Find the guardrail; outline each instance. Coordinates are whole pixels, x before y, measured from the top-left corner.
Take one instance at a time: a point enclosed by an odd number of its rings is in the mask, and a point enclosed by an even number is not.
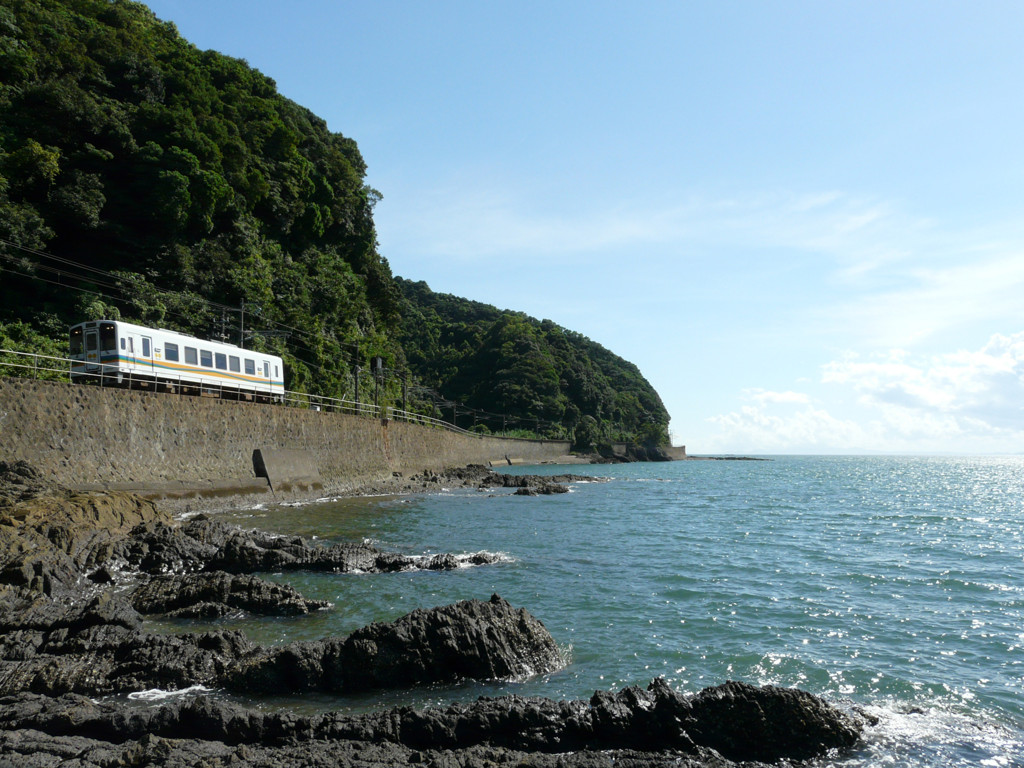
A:
[[[285,390],[281,402],[285,406],[319,411],[398,420],[478,437],[478,433],[473,432],[436,418],[404,410],[351,400]],[[71,366],[74,361],[64,358],[0,348],[0,375],[9,375],[8,370],[20,377],[71,383]],[[160,383],[175,388],[178,394],[182,393],[183,386],[196,387],[220,397],[226,391],[230,393],[236,391],[219,385],[196,385],[192,382],[182,381],[180,377],[161,377]],[[110,386],[109,382],[116,368],[109,372],[76,372],[76,377],[94,377],[98,386]],[[132,374],[128,372],[126,381],[130,389],[133,383]],[[112,386],[123,387],[125,378],[120,383]],[[145,378],[146,382],[152,382],[152,378]],[[156,388],[147,391],[155,392]]]

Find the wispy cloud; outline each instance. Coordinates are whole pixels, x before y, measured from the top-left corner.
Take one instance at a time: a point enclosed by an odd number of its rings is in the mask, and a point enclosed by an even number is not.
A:
[[[886,203],[851,198],[837,191],[803,194],[770,194],[736,197],[711,197],[695,192],[675,192],[642,199],[622,199],[613,204],[556,203],[498,185],[460,181],[402,201],[400,219],[391,220],[388,205],[382,205],[379,225],[404,248],[415,248],[422,253],[469,260],[497,255],[527,261],[537,257],[573,259],[580,254],[600,255],[609,251],[633,252],[653,244],[671,244],[673,256],[685,252],[694,244],[751,250],[780,248],[827,253],[863,265],[869,252],[872,263],[880,261],[880,256],[897,252],[879,244],[893,239],[883,232],[905,232],[922,224],[909,221]]]
[[[838,326],[859,328],[867,344],[877,347],[908,347],[965,324],[988,320],[993,325],[1000,325],[1014,317],[1019,317],[1020,297],[1024,291],[1024,250],[1011,245],[1007,250],[988,253],[967,253],[956,264],[945,266],[912,265],[892,278],[901,282],[899,288],[860,293],[829,309],[822,320]]]
[[[810,403],[810,397],[804,393],[790,391],[780,392],[776,392],[759,389],[750,389],[744,391],[744,396],[761,404],[774,403],[805,404]]]

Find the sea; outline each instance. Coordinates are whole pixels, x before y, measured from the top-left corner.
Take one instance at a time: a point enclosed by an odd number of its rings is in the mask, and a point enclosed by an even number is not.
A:
[[[262,709],[363,712],[395,705],[429,706],[511,693],[575,699],[664,677],[678,691],[691,693],[730,680],[802,688],[845,708],[859,707],[879,718],[854,751],[812,763],[821,766],[1024,766],[1024,457],[771,456],[763,460],[709,460],[561,467],[509,467],[506,472],[593,476],[573,483],[569,494],[521,498],[506,491],[453,489],[436,494],[329,500],[218,513],[243,526],[333,541],[362,540],[410,555],[488,551],[501,554],[500,563],[445,572],[403,572],[391,574],[266,574],[267,578],[292,585],[308,597],[329,600],[335,608],[298,618],[236,617],[215,625],[242,629],[256,642],[275,644],[343,635],[373,621],[394,620],[408,611],[497,594],[541,619],[564,652],[567,666],[558,672],[515,681],[473,682],[352,697],[323,695],[239,700]]]

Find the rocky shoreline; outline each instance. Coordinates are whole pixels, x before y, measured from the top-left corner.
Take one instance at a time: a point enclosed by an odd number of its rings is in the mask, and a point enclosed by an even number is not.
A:
[[[123,493],[77,494],[48,486],[24,462],[0,463],[0,766],[230,765],[234,766],[529,765],[541,766],[656,765],[722,766],[805,759],[855,745],[867,720],[856,712],[844,712],[802,691],[728,683],[685,697],[658,679],[647,688],[597,693],[587,702],[509,696],[434,709],[396,708],[363,715],[269,713],[232,704],[210,690],[249,696],[320,691],[341,694],[464,681],[519,679],[560,669],[566,660],[541,621],[497,596],[416,611],[390,622],[375,623],[344,636],[263,648],[235,629],[170,635],[148,631],[146,616],[214,619],[243,612],[264,615],[301,615],[335,608],[259,577],[264,572],[315,571],[375,573],[414,569],[449,570],[464,564],[486,565],[496,560],[490,553],[449,553],[416,559],[358,543],[329,545],[230,526],[204,514],[181,520],[146,499]],[[403,482],[419,490],[456,485],[553,494],[578,477],[507,476],[474,466],[442,474],[427,473]],[[136,706],[123,697],[149,689],[199,691],[159,705]]]

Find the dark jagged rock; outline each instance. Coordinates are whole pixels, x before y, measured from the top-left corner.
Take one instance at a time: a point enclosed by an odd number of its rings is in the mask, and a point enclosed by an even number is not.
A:
[[[837,717],[835,709],[805,691],[768,686],[760,688],[739,682],[729,682],[722,685],[704,690],[690,701],[693,713],[692,718],[686,722],[686,728],[697,742],[713,748],[731,760],[772,762],[783,758],[802,760],[821,754],[824,748],[847,748],[857,741],[860,730],[852,719]]]
[[[239,610],[258,615],[299,615],[331,607],[328,601],[307,600],[290,586],[271,583],[251,575],[238,575],[221,572],[205,572],[179,575],[171,574],[153,577],[130,594],[131,605],[142,614],[166,614],[170,616],[214,618]]]
[[[481,465],[469,465],[465,467],[448,469],[441,473],[427,471],[412,478],[414,485],[418,482],[427,485],[438,485],[468,487],[484,490],[500,488],[517,489],[526,489],[520,495],[542,495],[568,492],[566,484],[574,482],[594,482],[606,479],[572,474],[546,475],[537,475],[531,474],[515,475],[496,472]]]
[[[101,594],[85,605],[47,597],[20,587],[0,589],[0,695],[28,690],[53,695],[71,692],[98,695],[158,688],[173,690],[199,685],[249,692],[282,692],[312,690],[350,691],[477,679],[504,679],[551,671],[564,663],[550,635],[539,621],[496,596],[489,602],[471,601],[415,612],[390,623],[375,623],[346,637],[296,643],[273,649],[255,647],[241,633],[228,631],[159,635],[145,632],[138,612],[121,595]],[[169,607],[162,588],[139,598],[143,605]],[[239,583],[224,574],[225,581],[213,590],[228,591]],[[216,602],[183,599],[190,606]]]
[[[566,486],[554,483],[546,483],[537,486],[521,487],[516,490],[514,495],[521,496],[554,495],[570,492]]]
[[[183,525],[149,501],[131,494],[115,492],[38,497],[8,505],[0,515],[0,584],[23,586],[46,595],[77,594],[84,577],[93,586],[130,583],[133,578],[220,571],[238,575],[266,571],[390,572],[419,569],[445,570],[468,564],[495,562],[500,558],[485,552],[468,555],[439,554],[429,558],[386,552],[362,543],[337,543],[329,547],[300,538],[242,529],[201,515]],[[245,601],[254,612],[288,614],[303,611],[294,594],[276,593],[283,602],[276,611],[271,605],[275,592],[266,586],[261,597],[242,598],[240,590],[251,593],[256,582],[243,580],[227,591],[234,597],[226,602],[207,595],[182,581],[182,597],[171,610],[208,616],[225,615]],[[193,610],[184,602],[184,595],[196,598]],[[322,607],[310,605],[305,610]]]
[[[512,696],[422,710],[405,707],[359,716],[334,713],[308,717],[248,710],[211,697],[185,697],[169,705],[141,707],[84,698],[156,688],[179,691],[197,685],[243,692],[354,691],[474,679],[508,679],[557,669],[563,662],[553,640],[537,619],[497,597],[415,612],[390,623],[373,624],[348,636],[269,649],[255,646],[237,631],[158,635],[146,632],[139,610],[216,615],[232,610],[300,612],[322,606],[288,589],[246,575],[261,570],[395,571],[410,568],[447,569],[497,560],[487,553],[412,558],[359,544],[314,545],[300,538],[245,531],[201,515],[183,526],[147,502],[128,494],[38,495],[26,500],[22,492],[0,512],[0,697],[0,767],[72,764],[85,768],[116,765],[363,766],[430,764],[442,766],[655,766],[728,767],[735,761],[801,760],[854,744],[864,723],[803,692],[730,683],[684,698],[658,679],[648,688],[596,693],[589,701],[560,701]],[[572,476],[536,479],[470,470],[466,478],[511,488],[534,488]],[[109,592],[110,584],[136,591]]]
[[[99,702],[72,695],[51,699],[26,693],[0,699],[0,757],[25,754],[28,748],[52,755],[77,749],[83,766],[99,765],[87,757],[101,754],[113,764],[127,756],[145,754],[152,765],[184,765],[187,759],[215,756],[226,764],[279,766],[324,765],[340,766],[432,764],[439,765],[620,766],[680,766],[720,768],[737,765],[703,737],[711,724],[740,732],[750,724],[746,702],[756,699],[766,712],[794,718],[779,722],[795,752],[779,754],[780,741],[746,748],[747,761],[794,760],[852,746],[864,724],[807,694],[793,698],[789,690],[725,684],[686,699],[657,679],[645,690],[631,686],[617,693],[599,692],[588,702],[509,696],[422,710],[404,707],[360,715],[333,713],[306,717],[249,710],[208,697],[190,697],[157,707],[129,708],[113,701]]]
[[[0,461],[0,510],[19,502],[45,495],[66,495],[66,489],[42,477],[39,472],[26,461],[22,460],[14,461]]]
[[[490,680],[515,679],[552,671],[564,665],[564,658],[544,625],[523,609],[516,609],[495,594],[489,602],[471,600],[428,610],[417,610],[393,622],[372,624],[344,638],[293,644],[257,654],[242,661],[228,683],[233,689],[257,692],[324,690],[349,692],[411,686],[464,679]]]
[[[81,576],[118,557],[129,533],[136,526],[155,521],[164,516],[151,502],[129,494],[120,493],[75,494],[69,497],[45,496],[17,503],[7,508],[0,518],[0,583],[25,586],[48,595],[63,590],[74,590]]]
[[[453,671],[458,678],[487,680],[523,678],[564,667],[565,660],[545,627],[524,609],[516,609],[496,594],[487,602],[471,600],[432,610],[417,610],[392,623],[376,623],[352,633],[345,642],[346,690],[363,690],[435,682],[450,678]]]
[[[308,571],[343,573],[392,572],[425,568],[435,570],[458,566],[460,560],[454,555],[436,556],[432,559],[418,558],[380,550],[364,543],[338,543],[328,546],[313,544],[298,536],[282,536],[255,530],[246,530],[200,515],[181,527],[161,522],[141,526],[134,531],[125,556],[130,564],[141,571],[154,574],[192,572],[205,570],[233,573]]]
[[[220,679],[237,659],[252,651],[252,646],[240,632],[217,632],[168,636],[144,633],[140,616],[122,596],[103,593],[80,605],[67,598],[54,599],[23,588],[7,587],[0,590],[0,693],[32,691],[54,695],[70,692],[96,695],[143,690],[156,687],[174,690],[197,684],[211,684]]]

